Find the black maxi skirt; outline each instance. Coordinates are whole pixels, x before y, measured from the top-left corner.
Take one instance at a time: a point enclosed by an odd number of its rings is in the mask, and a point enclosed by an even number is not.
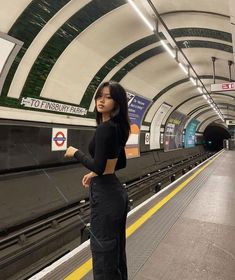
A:
[[[126,228],[126,222],[128,202],[127,193],[125,189],[121,184],[115,174],[107,174],[105,175],[93,177],[90,184],[90,197],[91,217],[90,240],[93,262],[93,270],[94,280],[128,280],[127,271],[126,254],[125,250],[126,240],[125,232]]]

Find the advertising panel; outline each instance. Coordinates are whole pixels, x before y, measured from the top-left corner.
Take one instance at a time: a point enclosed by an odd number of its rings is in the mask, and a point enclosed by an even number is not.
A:
[[[185,143],[185,148],[188,148],[195,147],[196,143],[196,139],[195,132],[196,134],[196,129],[199,123],[200,122],[194,119],[192,119],[189,123],[186,128],[185,134],[185,138],[184,145]]]
[[[165,103],[162,103],[158,110],[157,110],[151,123],[150,132],[150,149],[159,149],[160,147],[160,130],[163,120],[168,112],[171,108],[171,106]]]
[[[140,156],[139,139],[142,122],[143,117],[151,102],[151,100],[143,97],[139,95],[133,93],[127,92],[128,102],[128,109],[131,125],[131,133],[127,142],[126,145],[125,149],[127,158],[131,158]]]
[[[1,48],[0,57],[0,75],[1,73],[3,68],[6,63],[7,60],[15,45],[14,43],[6,40],[2,38],[0,38],[0,50]]]
[[[165,128],[164,137],[164,151],[168,151],[181,148],[183,147],[183,135],[184,127],[189,117],[177,111],[174,111],[170,116],[167,121]]]

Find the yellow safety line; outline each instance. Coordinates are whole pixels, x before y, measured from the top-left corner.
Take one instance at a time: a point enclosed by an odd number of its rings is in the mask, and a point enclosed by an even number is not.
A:
[[[127,228],[126,233],[126,237],[128,237],[132,234],[143,224],[154,214],[164,205],[172,198],[190,182],[199,174],[209,165],[219,156],[224,152],[224,150],[206,164],[203,166],[187,179],[183,182],[170,193],[154,206],[150,209],[135,222]],[[65,280],[79,280],[83,278],[92,268],[92,258],[88,260],[77,269],[64,279]]]

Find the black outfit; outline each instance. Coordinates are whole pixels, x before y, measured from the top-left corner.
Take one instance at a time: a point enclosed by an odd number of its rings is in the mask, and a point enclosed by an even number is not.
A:
[[[91,223],[90,239],[93,262],[93,270],[94,280],[128,280],[127,271],[125,247],[126,238],[125,234],[128,200],[126,191],[121,184],[115,174],[110,174],[102,175],[105,169],[107,159],[118,158],[115,170],[126,167],[126,158],[124,148],[125,143],[123,143],[121,130],[119,125],[110,120],[100,124],[97,128],[94,136],[89,145],[89,150],[91,158],[87,157],[84,153],[79,150],[74,155],[83,165],[98,175],[91,179],[90,188]]]

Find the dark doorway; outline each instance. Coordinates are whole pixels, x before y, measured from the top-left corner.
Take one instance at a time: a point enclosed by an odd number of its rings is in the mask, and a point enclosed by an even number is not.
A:
[[[208,125],[204,132],[205,148],[210,151],[218,151],[222,149],[223,147],[223,140],[231,137],[228,131],[223,127],[216,125]]]

